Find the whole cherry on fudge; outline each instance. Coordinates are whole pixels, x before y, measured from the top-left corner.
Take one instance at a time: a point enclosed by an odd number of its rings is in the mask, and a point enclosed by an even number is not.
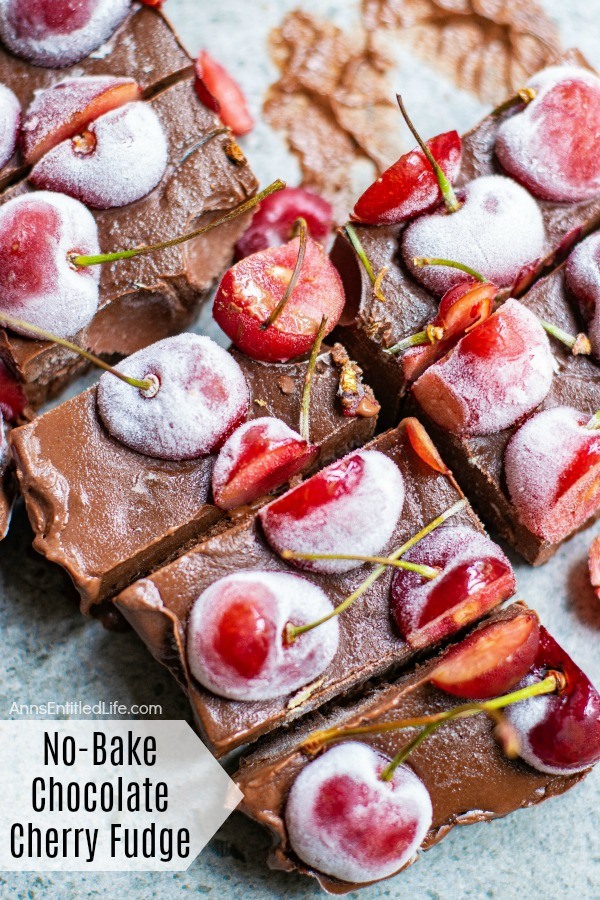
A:
[[[318,446],[312,445],[280,419],[273,417],[265,417],[252,420],[238,427],[222,447],[213,468],[212,482],[213,498],[216,505],[223,509],[231,509],[251,502],[275,490],[301,472],[315,461],[320,451]]]
[[[132,78],[105,76],[83,76],[63,80],[44,90],[38,91],[24,115],[20,140],[23,157],[28,165],[34,165],[48,152],[63,141],[81,134],[91,123],[102,115],[126,104],[141,99],[141,88]]]
[[[351,454],[334,463],[263,508],[259,515],[266,538],[276,552],[282,554],[286,551],[308,554],[329,554],[335,556],[352,553],[368,556],[381,552],[392,536],[403,508],[405,493],[403,476],[395,463],[379,451],[363,450]],[[355,558],[337,559],[294,560],[294,564],[306,570],[325,573],[347,572],[363,564]]]
[[[76,268],[69,263],[70,253],[94,254],[99,252],[97,228],[94,218],[85,206],[72,198],[53,192],[40,192],[20,196],[6,203],[0,210],[0,320],[2,311],[24,319],[32,324],[52,331],[60,337],[71,337],[88,324],[97,310],[99,301],[99,271],[91,268]]]
[[[137,200],[149,193],[162,179],[168,163],[168,143],[159,118],[150,105],[142,102],[132,102],[104,114],[89,124],[83,132],[61,142],[47,152],[35,165],[29,176],[31,182],[38,188],[64,192],[94,208],[103,209],[124,206]]]
[[[324,243],[330,235],[333,225],[333,211],[330,203],[316,194],[303,188],[287,188],[265,199],[255,213],[250,225],[236,245],[236,258],[241,259],[251,254],[277,246],[290,240],[293,236],[295,224],[300,217],[305,220],[310,235],[317,242]]]
[[[517,300],[509,299],[499,310],[462,338],[450,353],[427,369],[412,386],[413,393],[423,410],[438,425],[460,435],[481,435],[497,432],[514,424],[540,404],[549,392],[553,377],[554,363],[547,336],[539,320]]]
[[[13,155],[17,145],[21,123],[21,107],[19,101],[13,91],[4,84],[0,84],[0,168],[6,165]]]
[[[575,202],[596,198],[600,192],[600,80],[595,73],[583,68],[572,66],[554,66],[539,72],[530,79],[527,86],[537,93],[535,98],[523,109],[505,120],[499,127],[495,146],[496,154],[504,170],[539,197],[551,201]]]
[[[253,359],[271,362],[285,361],[311,350],[323,318],[327,318],[326,335],[336,326],[343,310],[345,295],[340,276],[321,246],[311,238],[304,235],[283,245],[253,254],[238,262],[225,273],[214,299],[213,315],[217,323],[238,348]]]
[[[116,366],[116,370],[126,376],[148,384],[147,389],[137,389],[107,373],[101,378],[97,390],[97,405],[100,416],[109,433],[123,444],[140,453],[157,458],[175,460],[194,459],[217,450],[229,436],[246,418],[249,407],[249,391],[242,369],[231,355],[208,337],[190,333],[164,339],[133,354]]]
[[[219,115],[223,123],[237,136],[241,136],[251,131],[254,125],[254,121],[250,113],[246,99],[240,87],[225,68],[212,57],[206,50],[202,50],[197,57],[195,66],[196,74],[196,89],[199,99],[210,109]]]
[[[131,0],[0,0],[0,36],[5,45],[16,55],[36,65],[48,67],[65,67],[81,60],[102,44],[125,18],[131,6]]]
[[[504,470],[509,494],[521,520],[532,532],[550,543],[558,543],[574,531],[596,512],[600,506],[600,423],[570,407],[562,406],[544,410],[530,417],[515,433],[507,446],[504,459]]]
[[[538,651],[540,627],[537,615],[529,610],[510,619],[502,620],[479,628],[446,653],[431,675],[431,683],[445,692],[458,697],[474,699],[489,699],[508,692],[530,672]]]
[[[544,696],[532,697],[507,708],[506,715],[518,734],[520,745],[520,756],[535,769],[550,774],[569,774],[582,771],[600,761],[600,695],[583,672],[545,629],[541,626],[538,650],[531,673],[520,684],[526,686],[542,678],[549,672],[557,672],[562,678],[562,683],[557,692]]]
[[[467,527],[458,525],[440,528],[422,540],[402,558],[406,561],[439,569],[439,574],[433,580],[425,581],[418,573],[400,569],[394,572],[391,588],[391,605],[392,615],[403,638],[414,648],[421,648],[432,644],[453,633],[478,618],[514,593],[515,579],[510,563],[500,549],[486,536]]]
[[[600,232],[596,232],[585,239],[570,253],[565,269],[565,276],[567,287],[576,299],[583,318],[586,323],[589,337],[595,357],[600,357]]]
[[[217,580],[198,597],[190,613],[187,631],[187,661],[192,675],[206,688],[219,696],[235,700],[252,701],[271,699],[290,694],[321,675],[331,662],[337,650],[340,629],[336,618],[327,621],[317,630],[302,635],[290,644],[285,638],[287,624],[301,625],[331,613],[334,607],[321,589],[299,576],[286,573],[255,571],[242,571]]]
[[[430,828],[432,820],[432,803],[426,787],[408,766],[398,766],[389,781],[381,777],[391,760],[368,745],[353,741],[343,741],[306,765],[293,782],[286,804],[285,820],[290,846],[300,860],[315,870],[345,882],[364,883],[390,877],[411,861]]]

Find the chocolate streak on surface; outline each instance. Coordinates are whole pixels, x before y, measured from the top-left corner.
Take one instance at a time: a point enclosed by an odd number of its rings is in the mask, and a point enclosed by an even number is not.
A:
[[[298,572],[267,546],[256,518],[199,545],[175,562],[129,588],[115,599],[116,605],[145,642],[156,659],[169,668],[189,697],[198,727],[217,758],[339,696],[359,689],[368,680],[405,665],[417,655],[399,636],[390,618],[390,587],[393,572],[389,568],[361,598],[339,617],[340,641],[336,657],[319,679],[290,696],[259,702],[241,702],[220,698],[198,684],[187,669],[185,648],[188,617],[195,600],[210,584],[233,571],[256,570]],[[406,490],[405,505],[394,533],[381,554],[387,555],[463,496],[451,476],[437,474],[416,455],[402,426],[397,430],[381,435],[368,447],[384,453],[398,465],[404,477]],[[362,583],[373,566],[362,566],[350,572],[336,575],[299,574],[321,587],[336,607]],[[465,524],[477,531],[483,530],[471,508],[467,507],[448,524]]]
[[[554,776],[540,773],[520,760],[510,760],[505,757],[492,735],[493,725],[484,714],[457,720],[440,728],[412,753],[407,762],[428,789],[433,804],[433,822],[421,848],[426,850],[442,839],[457,825],[469,825],[504,816],[518,809],[535,805],[548,798],[562,794],[584,778],[587,772],[566,776]],[[284,819],[287,796],[295,779],[310,760],[297,746],[313,732],[322,728],[347,727],[437,713],[457,706],[461,701],[426,683],[430,674],[443,657],[443,653],[426,664],[402,676],[394,684],[370,691],[357,702],[323,710],[294,725],[285,736],[280,733],[264,741],[255,752],[244,760],[234,779],[244,794],[240,810],[267,828],[272,837],[273,847],[268,861],[271,868],[299,872],[316,877],[323,888],[338,895],[366,885],[350,884],[318,873],[300,860],[289,845]],[[350,739],[364,742],[391,758],[418,732],[413,730]],[[481,627],[492,621],[512,619],[526,608],[522,603],[515,603],[481,623]],[[416,861],[417,855],[406,866]]]
[[[20,484],[35,536],[34,547],[48,558],[66,568],[81,595],[84,612],[176,556],[198,541],[226,515],[212,504],[210,496],[214,455],[184,462],[153,459],[119,444],[103,427],[96,410],[96,390],[95,386],[22,427],[13,430],[10,437]],[[320,466],[372,438],[376,419],[348,419],[337,402],[338,372],[327,351],[318,360],[312,392],[311,440],[321,446]],[[263,364],[231,351],[245,374],[252,400],[249,417],[276,415],[296,430],[298,426],[304,375],[308,363]],[[277,382],[280,376],[287,376],[294,382],[294,391],[284,395]]]

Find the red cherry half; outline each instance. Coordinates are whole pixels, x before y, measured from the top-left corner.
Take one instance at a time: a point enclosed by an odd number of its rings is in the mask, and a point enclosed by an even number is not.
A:
[[[600,79],[596,74],[586,69],[572,66],[555,66],[539,72],[529,81],[528,86],[537,92],[537,96],[521,111],[507,119],[500,125],[496,141],[496,154],[504,169],[526,187],[542,199],[561,202],[574,202],[596,198],[600,191]]]
[[[502,552],[489,538],[464,526],[447,526],[438,529],[421,541],[404,558],[409,561],[442,569],[437,578],[426,582],[416,573],[400,569],[394,572],[391,589],[391,603],[392,613],[401,634],[414,649],[429,646],[474,621],[514,593],[515,579],[509,562]]]
[[[403,868],[413,857],[429,830],[432,819],[432,805],[428,790],[408,766],[399,766],[390,781],[384,781],[379,777],[391,760],[363,743],[345,741],[306,765],[294,781],[286,804],[285,819],[290,845],[299,858],[314,870],[346,882],[363,883],[386,878]]]
[[[429,367],[414,384],[413,393],[422,408],[437,424],[457,434],[479,435],[497,432],[514,424],[541,403],[549,392],[553,377],[554,365],[548,339],[538,319],[518,301],[510,299],[495,313],[463,337],[449,354]]]
[[[442,202],[443,198],[436,176],[429,162],[420,148],[416,148],[402,156],[390,167],[364,192],[355,205],[352,218],[362,223],[375,225],[399,223],[431,210]],[[455,130],[438,135],[425,143],[450,182],[454,182],[460,170],[462,147],[461,138]]]
[[[332,619],[315,630],[301,635],[289,645],[285,641],[285,629],[288,622],[297,625],[307,624],[330,613],[334,608],[322,590],[299,576],[283,573],[248,571],[234,574],[218,580],[205,590],[196,601],[190,614],[187,632],[187,659],[192,674],[206,688],[219,696],[235,700],[252,701],[271,699],[289,694],[318,677],[330,664],[337,650],[339,634],[337,619]]]
[[[566,680],[566,686],[558,693],[530,698],[506,708],[505,714],[517,732],[520,742],[520,756],[537,770],[551,774],[569,774],[582,771],[600,761],[600,695],[583,672],[545,629],[540,626],[540,640],[532,675],[526,677],[520,685],[524,686],[542,678],[551,670],[562,672]]]
[[[565,270],[565,276],[567,287],[574,296],[587,327],[587,331],[595,356],[600,358],[600,232],[596,232],[585,239],[570,253]]]
[[[265,417],[248,422],[238,428],[221,448],[214,467],[212,479],[213,497],[216,505],[223,509],[231,509],[251,502],[272,492],[313,463],[321,452],[318,446],[311,445],[279,419],[271,417]]]
[[[27,399],[22,386],[18,379],[11,373],[4,362],[0,358],[0,410],[3,416],[4,420],[13,424],[22,418],[24,412],[27,405]]]
[[[252,130],[254,122],[248,108],[246,99],[240,87],[223,66],[218,63],[206,50],[202,50],[196,61],[196,90],[201,101],[210,109],[220,115],[223,123],[229,127],[235,135],[241,136]]]
[[[215,296],[213,314],[217,323],[238,348],[253,359],[271,362],[285,361],[307,352],[312,348],[323,316],[327,317],[326,335],[335,327],[343,311],[345,295],[339,274],[320,245],[310,238],[307,239],[306,250],[298,281],[286,306],[273,325],[263,329],[263,324],[283,297],[290,281],[298,258],[300,240],[296,238],[284,245],[253,254],[235,264],[224,276]]]
[[[504,467],[509,494],[522,522],[534,533],[551,543],[559,542],[585,522],[600,507],[600,431],[584,427],[590,418],[569,407],[555,407],[538,413],[527,420],[512,437],[505,452]]]
[[[241,259],[252,254],[287,242],[292,238],[294,225],[298,218],[303,218],[307,222],[308,232],[315,241],[324,244],[331,232],[333,225],[333,211],[330,203],[312,192],[302,188],[288,188],[264,198],[255,214],[249,227],[236,245],[236,258]]]
[[[536,614],[530,612],[480,628],[450,650],[432,673],[431,682],[445,692],[455,696],[470,699],[484,699],[493,698],[508,692],[531,670],[537,653],[539,641],[539,624]]]

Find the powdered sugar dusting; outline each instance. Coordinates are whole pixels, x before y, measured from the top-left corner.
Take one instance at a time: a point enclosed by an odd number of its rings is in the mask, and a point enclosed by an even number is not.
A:
[[[18,197],[5,204],[0,210],[0,271],[2,279],[1,310],[64,338],[71,338],[90,321],[97,309],[99,300],[99,272],[96,267],[74,269],[68,262],[69,253],[94,254],[100,253],[96,223],[90,212],[78,201],[58,193],[39,192]],[[19,252],[14,252],[17,244],[21,247]]]
[[[105,114],[89,125],[88,131],[92,136],[94,147],[88,152],[81,152],[74,140],[65,140],[48,152],[33,169],[29,179],[38,187],[63,191],[93,207],[103,209],[127,205],[149,193],[161,180],[168,162],[168,143],[158,116],[149,105],[141,102],[133,102]]]
[[[193,459],[212,452],[245,417],[249,406],[249,391],[241,367],[228,353],[208,337],[191,334],[184,334],[162,340],[135,353],[116,367],[131,378],[143,379],[152,374],[160,381],[160,390],[153,398],[145,397],[142,392],[108,373],[101,378],[97,390],[98,411],[111,436],[138,452],[154,457],[170,459]]]
[[[5,84],[0,84],[0,167],[4,166],[11,158],[15,152],[21,120],[21,107],[16,95]]]
[[[293,783],[286,806],[285,821],[291,846],[302,860],[317,871],[348,882],[362,883],[387,877],[398,871],[412,858],[427,834],[432,822],[432,805],[428,790],[406,764],[396,770],[391,782],[383,782],[379,776],[389,760],[377,751],[362,743],[346,740],[306,765]]]
[[[589,337],[595,356],[600,358],[600,232],[596,232],[585,239],[570,254],[565,270],[566,284],[577,300],[583,317],[587,324]]]
[[[255,571],[242,571],[218,580],[203,592],[192,607],[187,630],[187,658],[192,674],[204,686],[217,695],[236,700],[251,701],[270,699],[290,694],[319,676],[329,666],[337,651],[340,627],[336,618],[300,636],[289,645],[284,645],[283,636],[287,622],[297,625],[308,624],[330,613],[334,607],[322,590],[307,580],[293,574]],[[274,638],[270,643],[267,657],[259,673],[253,679],[242,676],[220,656],[215,646],[220,621],[230,603],[240,599],[253,600],[261,616],[274,626]],[[253,586],[258,586],[260,594],[253,598]]]
[[[536,98],[523,110],[507,119],[500,125],[496,142],[496,154],[504,169],[540,197],[554,201],[580,201],[596,197],[600,192],[600,78],[589,70],[572,66],[555,66],[538,73],[527,84],[537,92]]]
[[[378,451],[367,450],[352,454],[335,463],[264,508],[259,515],[268,541],[278,553],[288,550],[304,553],[379,555],[391,538],[403,508],[405,493],[403,477],[395,463]],[[363,564],[358,560],[319,560],[315,561],[294,561],[300,568],[323,573],[336,573],[349,571]],[[283,507],[322,483],[324,489],[317,491],[320,502],[316,506],[311,504],[303,515],[292,515]],[[325,484],[351,483],[351,487],[331,499]],[[361,471],[357,478],[353,473],[353,461],[358,461]]]
[[[463,204],[457,212],[449,214],[443,209],[418,218],[405,229],[402,244],[402,253],[406,264],[416,279],[440,296],[455,284],[472,279],[458,270],[443,266],[416,267],[412,262],[415,257],[445,258],[466,264],[500,287],[510,286],[522,268],[543,255],[545,243],[545,230],[541,212],[535,200],[526,190],[510,179],[502,176],[485,176],[472,181],[459,193]]]
[[[79,4],[80,8],[72,19],[66,18],[66,25],[52,24],[53,14],[52,5],[59,6],[63,0],[0,0],[0,35],[4,43],[13,53],[37,65],[49,67],[64,67],[81,60],[106,40],[123,20],[130,9],[131,0],[89,0]]]

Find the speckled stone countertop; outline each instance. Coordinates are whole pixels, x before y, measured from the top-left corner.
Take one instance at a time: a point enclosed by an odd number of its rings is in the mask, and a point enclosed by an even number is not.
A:
[[[168,674],[157,665],[132,633],[111,634],[78,614],[74,592],[66,578],[31,549],[31,535],[23,508],[17,508],[9,537],[0,546],[0,603],[2,612],[0,717],[9,718],[11,703],[41,703],[47,700],[161,705],[163,718],[188,718],[187,704]],[[426,898],[432,900],[497,897],[536,900],[589,900],[600,897],[600,767],[564,797],[492,823],[457,829],[399,877],[348,896],[369,900],[377,898]],[[195,894],[234,900],[318,897],[322,892],[309,880],[270,872],[265,866],[266,839],[259,828],[235,813],[187,872],[172,874],[0,874],[0,896],[15,898],[60,898],[119,897],[123,900],[170,900]],[[278,76],[266,48],[267,35],[289,10],[302,6],[310,13],[332,18],[341,28],[350,29],[357,23],[358,0],[258,0],[250,4],[241,0],[169,0],[165,7],[192,53],[205,45],[243,82],[255,115],[259,117],[265,90]],[[511,555],[518,575],[518,594],[540,612],[543,621],[595,682],[600,685],[600,605],[587,582],[587,550],[597,528],[570,541],[546,567],[534,571]],[[485,110],[487,106],[417,60],[405,46],[399,49],[395,77],[409,108],[418,107],[420,127],[428,135],[452,128],[465,131]],[[542,6],[557,21],[563,46],[578,46],[593,65],[600,66],[599,0],[543,0]],[[283,137],[262,123],[242,143],[263,184],[278,176],[297,183],[299,166],[287,151]],[[208,331],[206,314],[197,329]],[[438,7],[458,6],[444,1]]]

